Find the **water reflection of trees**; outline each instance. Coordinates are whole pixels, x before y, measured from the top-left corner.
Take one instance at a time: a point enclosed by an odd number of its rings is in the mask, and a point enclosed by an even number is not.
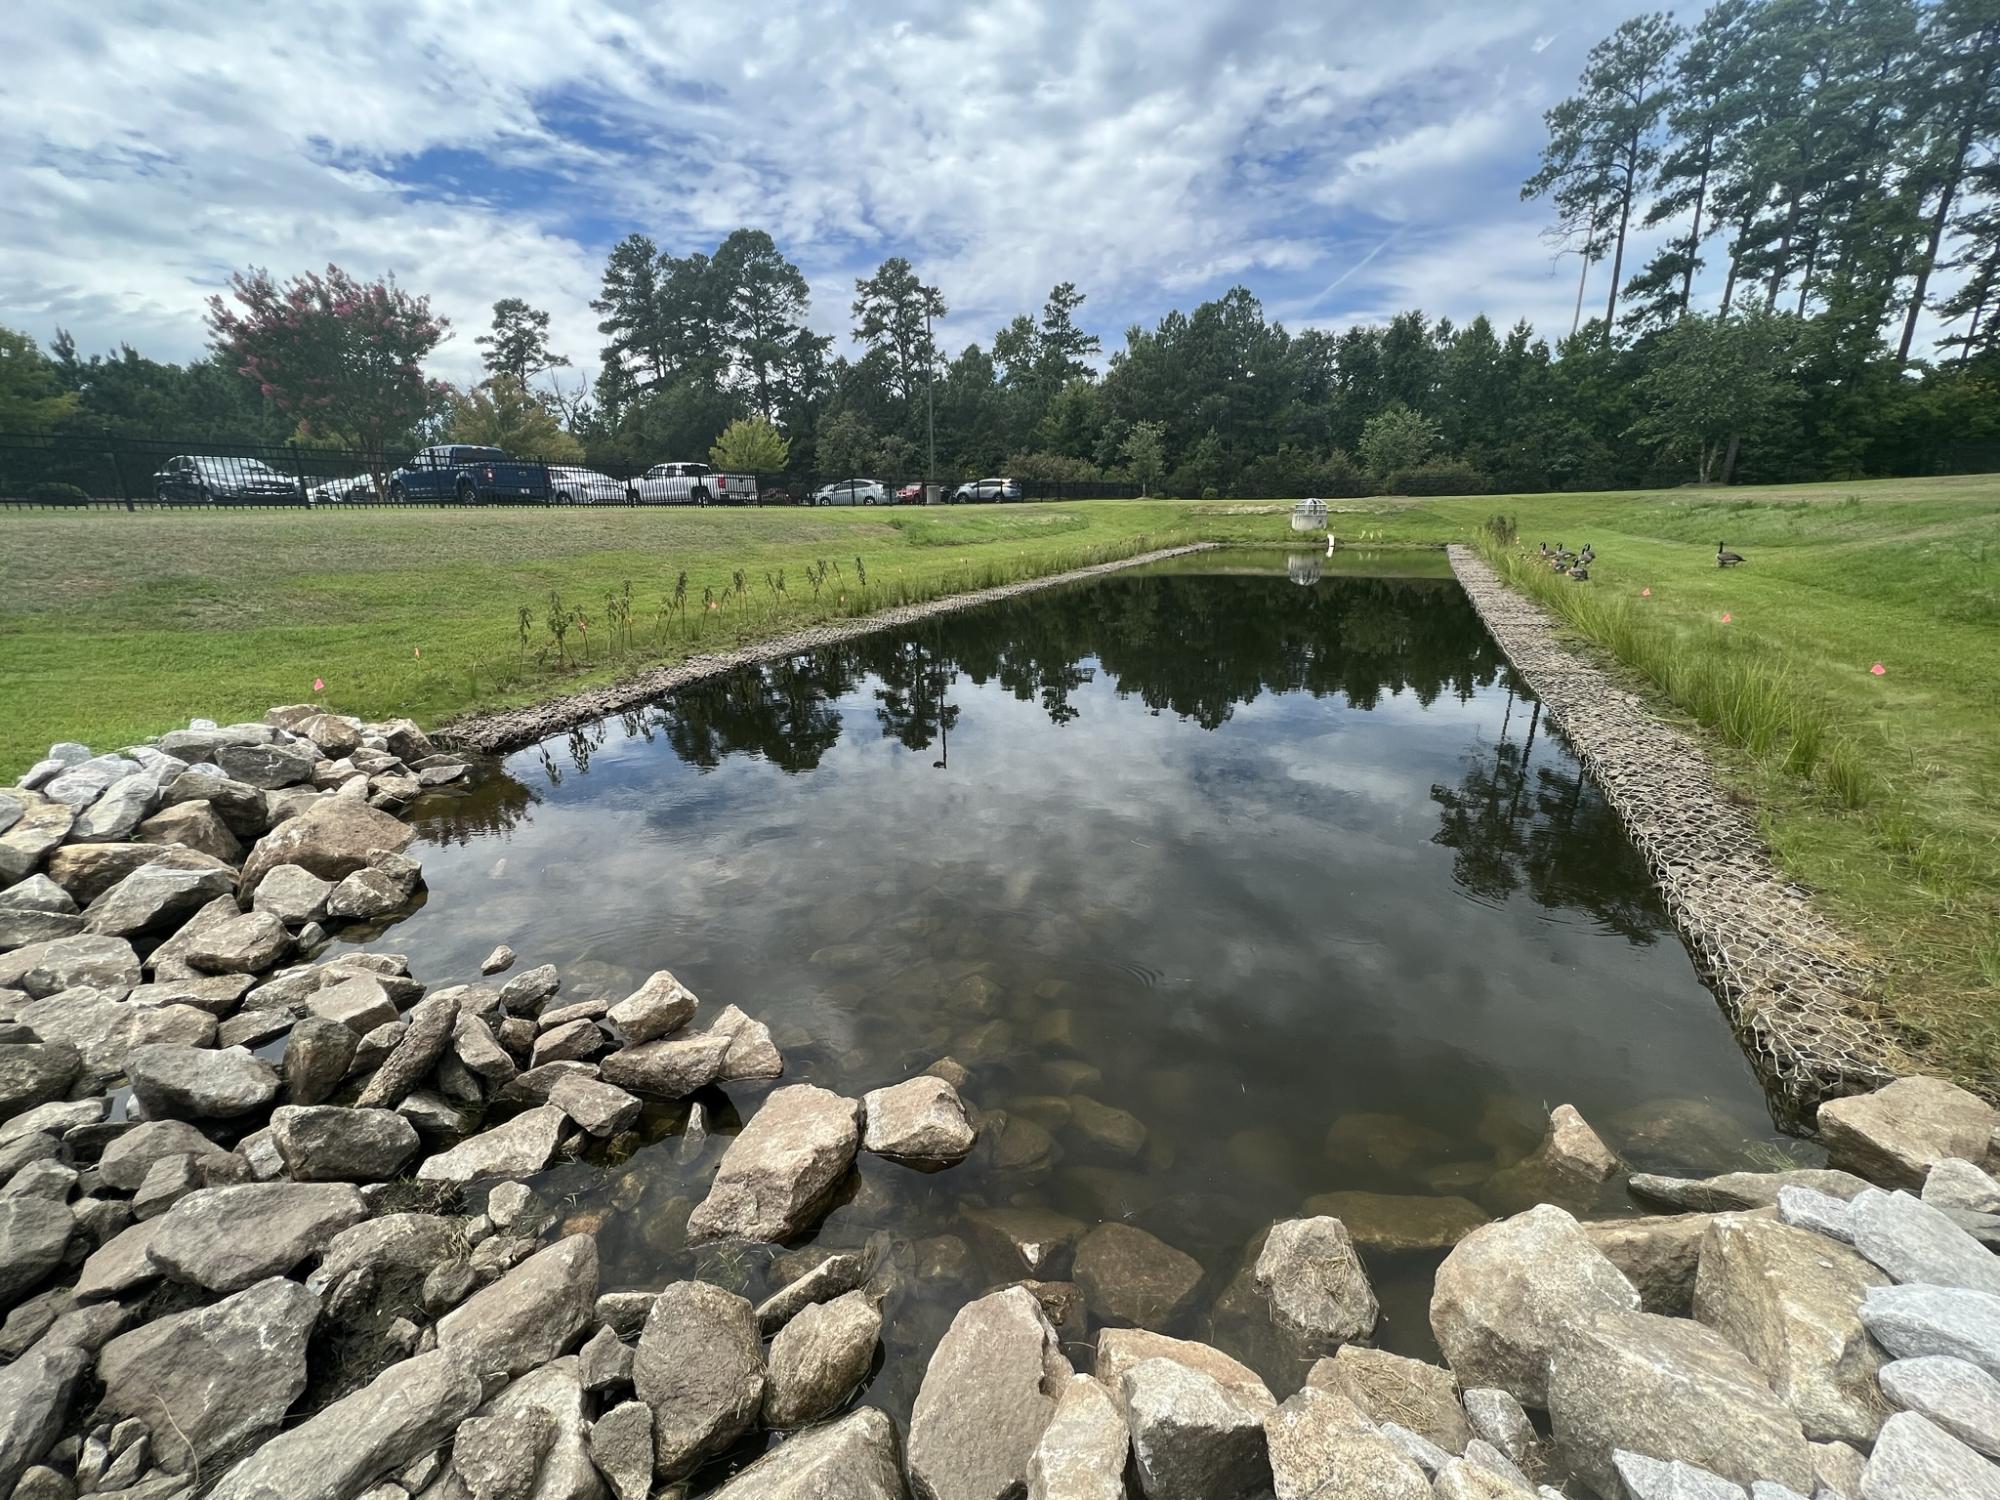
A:
[[[431,843],[464,845],[476,837],[507,834],[526,817],[528,810],[542,799],[538,793],[514,777],[496,769],[478,775],[469,787],[461,782],[444,794],[428,796],[417,802],[411,821],[422,838]]]
[[[1548,753],[1549,726],[1542,722],[1540,702],[1525,698],[1510,676],[1509,694],[1500,739],[1466,758],[1464,774],[1455,786],[1433,785],[1431,795],[1442,811],[1434,842],[1454,850],[1454,878],[1468,892],[1497,905],[1525,886],[1539,907],[1584,912],[1606,928],[1636,943],[1650,944],[1664,929],[1664,916],[1643,865],[1614,810],[1571,756]],[[1543,757],[1536,763],[1538,734]]]
[[[886,632],[815,653],[742,671],[680,692],[653,708],[624,716],[627,734],[664,739],[690,764],[712,769],[730,754],[755,753],[792,772],[815,768],[843,733],[837,702],[872,677],[876,719],[883,735],[914,751],[929,751],[947,739],[960,714],[950,692],[955,683],[997,684],[1022,702],[1036,702],[1056,725],[1078,718],[1080,691],[1103,673],[1119,693],[1212,730],[1266,692],[1343,695],[1358,707],[1373,708],[1390,694],[1408,692],[1425,705],[1447,691],[1463,699],[1496,679],[1504,660],[1451,580],[1338,578],[1304,590],[1267,576],[1178,576],[1120,578],[1007,606],[939,617],[907,632]],[[570,745],[572,764],[587,770],[592,744]]]

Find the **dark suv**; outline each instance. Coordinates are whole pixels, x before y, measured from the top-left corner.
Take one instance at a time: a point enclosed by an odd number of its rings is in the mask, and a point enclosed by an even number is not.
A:
[[[201,504],[275,504],[287,502],[306,503],[299,483],[253,458],[175,456],[154,475],[155,496],[162,502]]]

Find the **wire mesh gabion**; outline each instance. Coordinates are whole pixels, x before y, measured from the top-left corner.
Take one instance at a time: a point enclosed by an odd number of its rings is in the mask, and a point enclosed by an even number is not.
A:
[[[1823,1099],[1877,1088],[1897,1075],[1899,1055],[1882,1015],[1877,977],[1864,953],[1817,909],[1808,892],[1783,876],[1749,812],[1719,785],[1704,747],[1690,734],[1663,720],[1600,665],[1561,643],[1552,616],[1503,584],[1490,566],[1469,547],[1451,546],[1450,565],[1494,639],[1563,730],[1643,856],[1698,969],[1715,993],[1784,1123],[1804,1124]]]

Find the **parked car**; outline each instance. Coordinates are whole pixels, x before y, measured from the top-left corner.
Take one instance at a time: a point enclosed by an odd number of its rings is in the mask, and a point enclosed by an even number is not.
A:
[[[650,504],[754,504],[760,502],[755,475],[722,473],[706,463],[675,462],[654,465],[636,484],[639,502]]]
[[[630,504],[633,492],[627,483],[597,471],[575,466],[550,466],[548,472],[551,493],[554,503],[564,505]]]
[[[925,500],[923,483],[912,483],[900,487],[896,492],[896,500],[898,504],[922,504]]]
[[[314,506],[347,503],[367,503],[377,498],[373,480],[369,475],[364,474],[328,480],[310,487],[307,492],[308,503]]]
[[[875,479],[853,478],[828,484],[813,492],[808,503],[815,505],[887,505],[893,502],[885,487]]]
[[[993,477],[970,481],[957,487],[951,494],[952,503],[992,502],[1018,500],[1022,499],[1022,492],[1019,482],[1012,478]]]
[[[545,501],[548,496],[548,473],[540,462],[515,460],[499,448],[448,444],[425,448],[389,476],[388,499],[397,504],[408,500],[449,499],[468,504],[522,500]]]
[[[172,457],[154,476],[155,495],[161,502],[203,504],[276,504],[288,500],[304,504],[306,498],[298,481],[255,459],[185,455]]]

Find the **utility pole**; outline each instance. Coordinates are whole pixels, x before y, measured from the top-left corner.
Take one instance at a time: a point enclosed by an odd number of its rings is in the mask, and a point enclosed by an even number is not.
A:
[[[926,403],[927,425],[927,458],[923,494],[924,504],[929,505],[932,495],[932,483],[935,465],[935,436],[933,391],[935,358],[935,352],[932,336],[932,322],[929,297],[925,297],[926,332]]]

